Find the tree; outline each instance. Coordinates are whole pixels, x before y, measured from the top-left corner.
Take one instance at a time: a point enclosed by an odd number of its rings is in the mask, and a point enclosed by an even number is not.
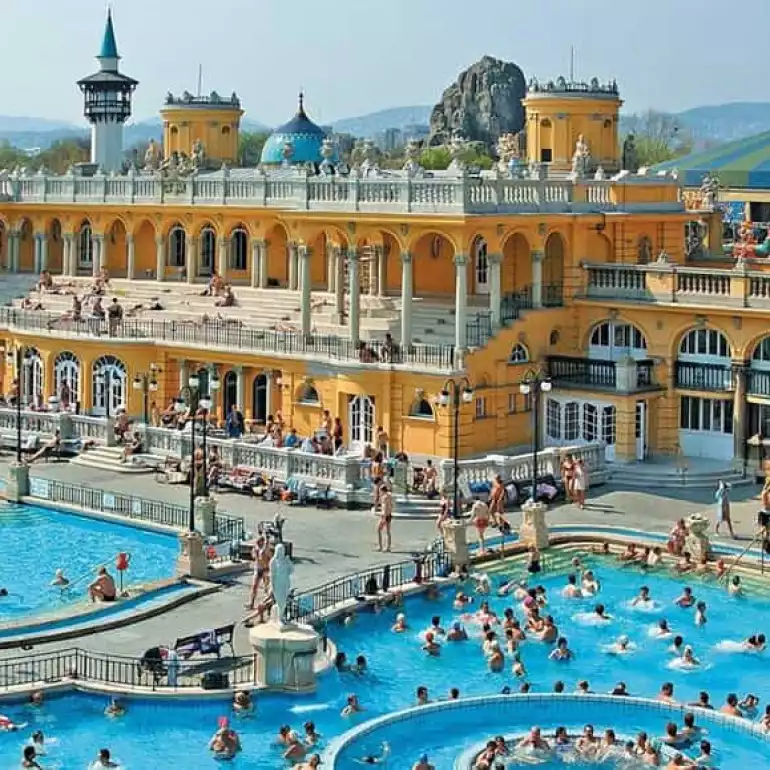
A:
[[[670,160],[687,154],[692,150],[693,141],[689,132],[681,127],[676,116],[671,114],[651,110],[639,115],[633,114],[625,118],[626,134],[631,133],[635,134],[635,143],[640,166],[650,166]]]
[[[243,166],[255,166],[259,164],[263,147],[270,134],[263,132],[241,132],[239,140],[239,163]]]
[[[420,156],[420,165],[429,170],[444,170],[451,164],[451,153],[447,146],[443,145],[424,149]],[[473,143],[464,149],[460,155],[460,159],[468,166],[484,169],[490,169],[494,162],[487,152],[482,143]]]

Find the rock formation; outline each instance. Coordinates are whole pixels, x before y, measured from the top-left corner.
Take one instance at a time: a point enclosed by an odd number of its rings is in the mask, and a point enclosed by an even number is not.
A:
[[[502,134],[520,132],[524,126],[524,111],[521,101],[527,92],[524,74],[516,64],[485,56],[461,73],[456,81],[445,90],[440,101],[433,109],[430,121],[430,146],[448,144],[454,134],[458,134],[468,140],[481,141],[492,151]]]

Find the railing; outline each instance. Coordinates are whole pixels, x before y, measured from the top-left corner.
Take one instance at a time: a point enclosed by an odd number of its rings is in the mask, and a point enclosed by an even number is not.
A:
[[[294,593],[286,611],[287,620],[311,624],[317,623],[323,614],[348,602],[365,596],[376,594],[380,591],[393,591],[408,585],[446,575],[450,566],[450,559],[441,540],[437,540],[426,553],[416,554],[412,559],[372,568],[340,577],[309,590]]]
[[[246,539],[245,527],[243,518],[234,516],[224,513],[216,512],[214,520],[214,534],[220,542],[235,543],[240,543]]]
[[[747,371],[747,390],[750,395],[763,396],[770,396],[770,372],[752,369],[750,367]]]
[[[231,176],[229,170],[171,179],[156,173],[131,173],[115,177],[100,175],[85,177],[68,174],[61,176],[4,172],[0,177],[0,199],[35,204],[85,204],[89,206],[138,204],[167,205],[204,205],[214,203],[227,206],[354,212],[533,213],[544,211],[623,211],[625,204],[617,204],[614,200],[633,201],[633,187],[650,184],[678,186],[673,179],[628,177],[622,181],[624,194],[617,197],[612,180],[576,182],[565,179],[512,179],[488,173],[474,175],[448,172],[430,172],[418,179],[398,171],[385,171],[379,176],[311,176],[299,169],[264,172],[254,169],[250,175]],[[673,203],[674,195],[669,195],[670,200],[660,203],[668,211],[674,206],[684,211],[684,203]]]
[[[0,328],[46,334],[62,333],[69,337],[104,337],[152,342],[161,341],[170,345],[192,346],[294,357],[322,358],[363,364],[404,366],[445,372],[455,369],[454,346],[448,345],[414,344],[406,347],[388,345],[381,341],[363,342],[357,345],[348,339],[332,335],[303,335],[297,332],[274,331],[216,320],[207,322],[142,319],[124,319],[110,332],[107,322],[90,319],[81,321],[63,320],[59,315],[0,307]]]
[[[48,653],[27,654],[22,657],[6,658],[0,662],[0,689],[7,690],[13,687],[72,682],[83,682],[132,688],[147,688],[153,690],[173,690],[200,687],[203,673],[212,669],[211,661],[185,661],[180,659],[170,666],[160,662],[154,671],[141,659],[87,651],[77,648],[70,648]],[[251,655],[217,661],[217,667],[226,670],[230,686],[255,685],[254,659]]]
[[[676,387],[683,389],[717,392],[730,391],[734,389],[734,374],[731,365],[706,364],[682,361],[676,361]]]
[[[612,389],[616,389],[616,362],[608,360],[595,360],[563,356],[551,356],[548,360],[548,370],[553,383],[557,385],[564,384]]]
[[[636,361],[636,382],[637,388],[642,389],[654,387],[654,361],[647,359]]]

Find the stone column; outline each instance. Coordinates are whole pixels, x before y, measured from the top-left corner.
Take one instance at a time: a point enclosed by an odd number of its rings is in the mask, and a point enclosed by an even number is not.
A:
[[[36,232],[34,235],[34,254],[33,269],[35,273],[41,272],[41,251],[42,235]]]
[[[128,280],[134,280],[136,271],[135,242],[133,234],[127,232],[126,239],[126,275]]]
[[[8,262],[8,267],[11,272],[20,272],[20,232],[17,230],[13,230],[9,232],[8,241],[9,245]]]
[[[74,257],[73,253],[74,251],[73,234],[63,234],[63,240],[62,263],[62,275],[69,276],[74,276]]]
[[[377,282],[377,290],[378,296],[385,296],[387,289],[387,256],[384,247],[380,246],[377,249],[377,269],[378,273]]]
[[[544,257],[544,252],[536,250],[531,253],[532,263],[532,304],[533,308],[542,308],[542,292],[543,288],[542,273],[542,265]]]
[[[219,259],[218,257],[219,267],[218,272],[223,281],[227,280],[228,269],[229,239],[225,237],[221,237],[219,240]]]
[[[189,374],[189,369],[187,361],[183,359],[179,361],[179,387],[180,395],[182,390],[188,386]]]
[[[333,245],[327,243],[326,252],[327,291],[332,294],[335,290],[336,271],[335,252]]]
[[[335,260],[335,316],[339,325],[344,325],[344,276],[345,254],[341,247],[334,246]]]
[[[745,362],[733,362],[734,382],[733,430],[734,442],[734,462],[736,469],[743,471],[746,463],[747,392],[747,366]]]
[[[490,312],[492,328],[496,330],[500,328],[502,324],[501,311],[501,272],[502,254],[488,254],[488,262],[490,270],[490,293],[489,297],[490,307]]]
[[[528,500],[522,506],[522,523],[520,528],[519,539],[521,543],[528,546],[533,544],[539,549],[546,549],[549,545],[549,532],[545,517],[547,510],[547,506],[541,502],[535,502]]]
[[[165,277],[165,238],[162,236],[156,236],[156,281],[163,281]]]
[[[243,366],[237,366],[234,368],[236,375],[236,399],[237,405],[243,414],[245,408],[245,371]]]
[[[259,272],[259,288],[265,288],[268,286],[268,248],[269,244],[266,240],[262,240],[260,245]]]
[[[211,415],[217,416],[218,400],[219,394],[221,391],[221,384],[222,386],[224,381],[220,380],[220,391],[216,391],[210,388],[209,389],[209,394],[211,401],[211,407],[209,411]],[[209,364],[207,367],[210,382],[213,377],[217,372],[217,367],[213,364]]]
[[[454,260],[456,271],[455,323],[455,345],[458,352],[464,351],[467,346],[467,266],[468,260],[466,254],[456,254]]]
[[[408,251],[401,252],[402,270],[401,303],[401,343],[403,347],[409,347],[412,343],[412,308],[413,286],[413,277],[412,254]]]
[[[40,271],[48,270],[48,258],[49,260],[48,249],[49,244],[47,231],[40,234]]]
[[[301,329],[303,336],[308,337],[311,332],[311,315],[312,307],[311,284],[310,255],[311,253],[306,245],[299,245],[298,252],[300,269],[301,287],[301,300],[300,304],[301,316]]]
[[[94,276],[98,276],[105,261],[104,247],[105,243],[105,236],[102,234],[96,234],[92,236],[92,245],[93,249],[92,254],[92,272]]]
[[[288,288],[293,291],[298,289],[298,277],[297,272],[298,268],[297,251],[296,244],[290,242],[287,246],[288,250]]]
[[[192,236],[187,236],[185,248],[185,260],[186,282],[190,284],[194,283],[198,270],[198,240]]]
[[[265,371],[266,385],[265,401],[266,403],[266,417],[273,413],[272,407],[273,387],[273,375],[272,371]]]
[[[259,286],[260,258],[260,240],[255,238],[251,240],[251,253],[250,276],[250,285],[253,289]]]
[[[349,305],[350,339],[353,345],[358,345],[360,338],[360,297],[359,274],[359,253],[354,249],[349,249],[347,255],[348,260],[349,294]]]

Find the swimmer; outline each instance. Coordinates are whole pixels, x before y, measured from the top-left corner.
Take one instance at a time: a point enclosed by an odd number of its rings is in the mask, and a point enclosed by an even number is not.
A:
[[[652,635],[659,638],[668,638],[672,636],[672,632],[666,619],[661,619],[653,630]]]
[[[571,561],[571,568],[579,573],[583,571],[584,567],[582,562],[579,556],[574,556]]]
[[[750,693],[749,692],[738,704],[738,708],[747,719],[755,719],[758,714],[758,708],[760,701],[758,697]]]
[[[674,684],[670,682],[666,682],[662,685],[656,700],[666,702],[674,702]]]
[[[42,770],[42,766],[36,761],[37,753],[35,747],[30,745],[25,747],[23,751],[21,766],[23,768],[31,768],[39,770]]]
[[[36,708],[40,708],[44,703],[45,697],[44,692],[40,690],[37,690],[30,694],[28,701],[28,706]]]
[[[507,630],[512,627],[515,620],[514,612],[512,608],[508,607],[504,611],[503,629]]]
[[[594,611],[594,615],[600,620],[609,622],[612,620],[612,616],[611,616],[606,613],[604,604],[600,603],[595,606]]]
[[[303,727],[305,732],[304,742],[306,746],[311,747],[316,746],[320,741],[322,736],[317,731],[314,722],[310,721],[305,722]]]
[[[45,737],[42,730],[36,730],[31,737],[29,745],[34,747],[37,756],[43,756],[46,754],[45,747]]]
[[[730,693],[727,697],[723,706],[718,710],[722,713],[726,715],[738,717],[744,717],[738,707],[738,698],[734,693]]]
[[[571,740],[566,728],[567,727],[561,726],[556,729],[554,736],[554,748],[557,753],[565,753],[571,749]]]
[[[692,593],[692,589],[688,586],[683,588],[683,593],[676,599],[674,603],[681,608],[689,608],[695,605],[696,601]]]
[[[108,748],[103,748],[99,750],[97,758],[89,766],[89,770],[98,770],[101,768],[117,768],[119,765],[111,759],[111,754]]]
[[[743,589],[741,583],[740,577],[736,575],[732,578],[728,588],[728,592],[730,596],[738,597],[743,595]]]
[[[514,619],[511,623],[509,628],[506,631],[506,636],[508,636],[509,632],[514,641],[518,644],[526,640],[526,634],[521,628],[520,624],[518,620]]]
[[[245,690],[239,690],[234,695],[232,707],[234,712],[244,714],[249,713],[253,711],[253,704],[250,693]]]
[[[366,657],[362,655],[358,655],[355,662],[350,669],[351,673],[358,675],[362,675],[366,673],[368,669],[368,663]]]
[[[552,616],[548,615],[543,622],[543,627],[539,634],[540,641],[547,643],[552,643],[558,639],[558,629]]]
[[[550,750],[550,745],[542,736],[541,731],[539,727],[532,727],[528,735],[519,741],[517,745],[517,749],[524,749],[528,748],[546,751]]]
[[[591,570],[587,570],[582,577],[581,585],[583,594],[595,595],[600,589],[600,585],[594,574]]]
[[[106,717],[115,718],[119,718],[126,714],[127,710],[126,706],[118,699],[113,697],[105,709],[104,713]]]
[[[298,763],[293,766],[292,770],[317,770],[320,766],[322,764],[322,760],[320,755],[316,753],[312,755],[308,758],[307,762]]]
[[[505,664],[505,658],[498,642],[496,641],[490,645],[488,657],[488,666],[490,671],[494,673],[498,673],[503,671]]]
[[[646,586],[641,586],[639,593],[632,601],[630,606],[635,607],[640,604],[648,604],[651,602],[650,593],[650,589]]]
[[[686,712],[683,718],[684,724],[680,734],[685,741],[689,744],[696,740],[703,732],[702,728],[695,725],[695,715],[691,712]]]
[[[710,710],[714,709],[713,705],[711,705],[709,693],[705,691],[700,691],[697,701],[692,702],[687,705],[690,706]]]
[[[422,754],[419,758],[417,762],[412,766],[412,770],[435,770],[434,765],[429,762],[428,754]]]
[[[764,716],[759,720],[759,725],[763,728],[765,732],[770,732],[770,705],[766,705]]]
[[[446,636],[446,640],[452,642],[467,640],[468,638],[467,632],[460,621],[454,621],[449,631]]]
[[[390,747],[387,741],[383,741],[381,745],[381,750],[379,755],[366,755],[360,759],[354,759],[355,762],[362,765],[385,765],[390,754]]]
[[[675,753],[666,766],[666,770],[677,770],[681,768],[685,770],[698,770],[698,766],[694,764],[688,759],[686,759],[682,753]]]
[[[346,705],[341,712],[341,717],[349,717],[364,710],[361,705],[357,695],[351,693],[347,698]]]
[[[518,678],[522,678],[526,676],[527,672],[521,659],[520,655],[517,651],[513,656],[512,672],[514,676]]]
[[[460,692],[458,688],[456,687],[452,687],[449,692],[448,700],[458,700],[460,696]]]
[[[689,552],[684,552],[682,556],[675,566],[674,570],[680,574],[685,574],[694,570],[695,569],[695,565]]]
[[[628,654],[635,649],[627,635],[620,635],[613,643],[604,647],[604,651],[609,654],[620,655]]]
[[[661,565],[662,559],[662,550],[659,546],[655,546],[649,554],[647,558],[646,567],[652,569],[656,568]]]
[[[475,590],[478,595],[489,595],[491,592],[491,583],[488,575],[484,574],[472,576],[476,583]]]
[[[398,613],[396,616],[396,623],[392,626],[391,631],[395,633],[401,633],[409,629],[408,628],[405,613]]]
[[[236,732],[230,728],[228,717],[221,717],[218,721],[218,729],[209,741],[208,748],[216,755],[221,758],[233,758],[241,749],[240,738]]]
[[[53,587],[58,587],[63,588],[69,585],[70,583],[69,579],[66,577],[63,569],[60,568],[55,571],[55,575],[53,579],[50,584]]]
[[[696,605],[695,621],[694,621],[696,626],[704,626],[707,622],[706,611],[707,607],[705,602],[699,601]]]
[[[347,655],[341,651],[336,654],[334,663],[335,667],[338,672],[342,673],[350,671],[350,665],[347,661]]]
[[[583,757],[589,759],[594,758],[598,749],[599,741],[594,734],[594,729],[592,725],[585,725],[583,732],[576,742],[576,751]]]
[[[610,695],[615,696],[619,696],[628,697],[629,694],[626,683],[621,681],[616,684],[612,691],[610,691]]]
[[[689,645],[684,647],[682,655],[680,659],[683,666],[690,668],[696,667],[700,665],[700,661],[694,656],[693,648]]]
[[[639,559],[639,555],[637,551],[637,546],[633,543],[629,543],[623,551],[617,556],[617,560],[623,562],[631,562],[635,561]]]
[[[716,578],[720,579],[726,574],[727,568],[724,559],[720,558],[715,565],[714,571]]]
[[[513,594],[515,599],[519,601],[523,599],[527,594],[526,582],[519,580],[512,580],[505,583],[498,588],[497,594],[500,598],[508,595]]]
[[[416,699],[417,705],[426,705],[430,703],[429,694],[428,688],[424,686],[418,686],[416,692]]]
[[[441,650],[441,646],[435,639],[433,632],[429,632],[425,634],[425,642],[421,649],[430,656],[436,657],[440,656]]]
[[[557,642],[556,646],[549,655],[549,659],[559,662],[566,662],[573,659],[574,655],[568,646],[568,640],[564,637],[560,637]]]
[[[766,647],[766,638],[764,634],[751,635],[743,644],[746,649],[755,652],[763,652]]]
[[[590,686],[588,680],[580,680],[577,684],[575,694],[584,695],[591,694]]]
[[[458,591],[453,602],[453,609],[461,611],[469,604],[473,602],[473,597],[470,597],[463,592]]]
[[[496,633],[490,630],[486,630],[484,634],[484,640],[482,644],[482,651],[485,656],[489,656],[492,645],[496,643],[497,637]]]
[[[445,631],[441,624],[441,619],[438,615],[432,617],[431,621],[431,625],[429,629],[434,635],[445,635]]]
[[[479,611],[476,613],[476,617],[479,622],[493,624],[499,623],[499,619],[494,611],[490,609],[489,602],[485,600],[481,603]]]
[[[535,598],[537,603],[539,607],[543,608],[548,605],[547,593],[545,587],[539,584],[535,589]]]
[[[572,599],[582,598],[582,591],[577,585],[577,578],[575,574],[570,574],[567,579],[567,585],[562,590],[562,595],[566,598],[574,598]]]
[[[712,747],[710,742],[706,740],[702,740],[699,745],[700,755],[694,759],[695,766],[699,768],[704,768],[704,770],[708,770],[711,768],[715,768],[714,760],[712,756]]]

